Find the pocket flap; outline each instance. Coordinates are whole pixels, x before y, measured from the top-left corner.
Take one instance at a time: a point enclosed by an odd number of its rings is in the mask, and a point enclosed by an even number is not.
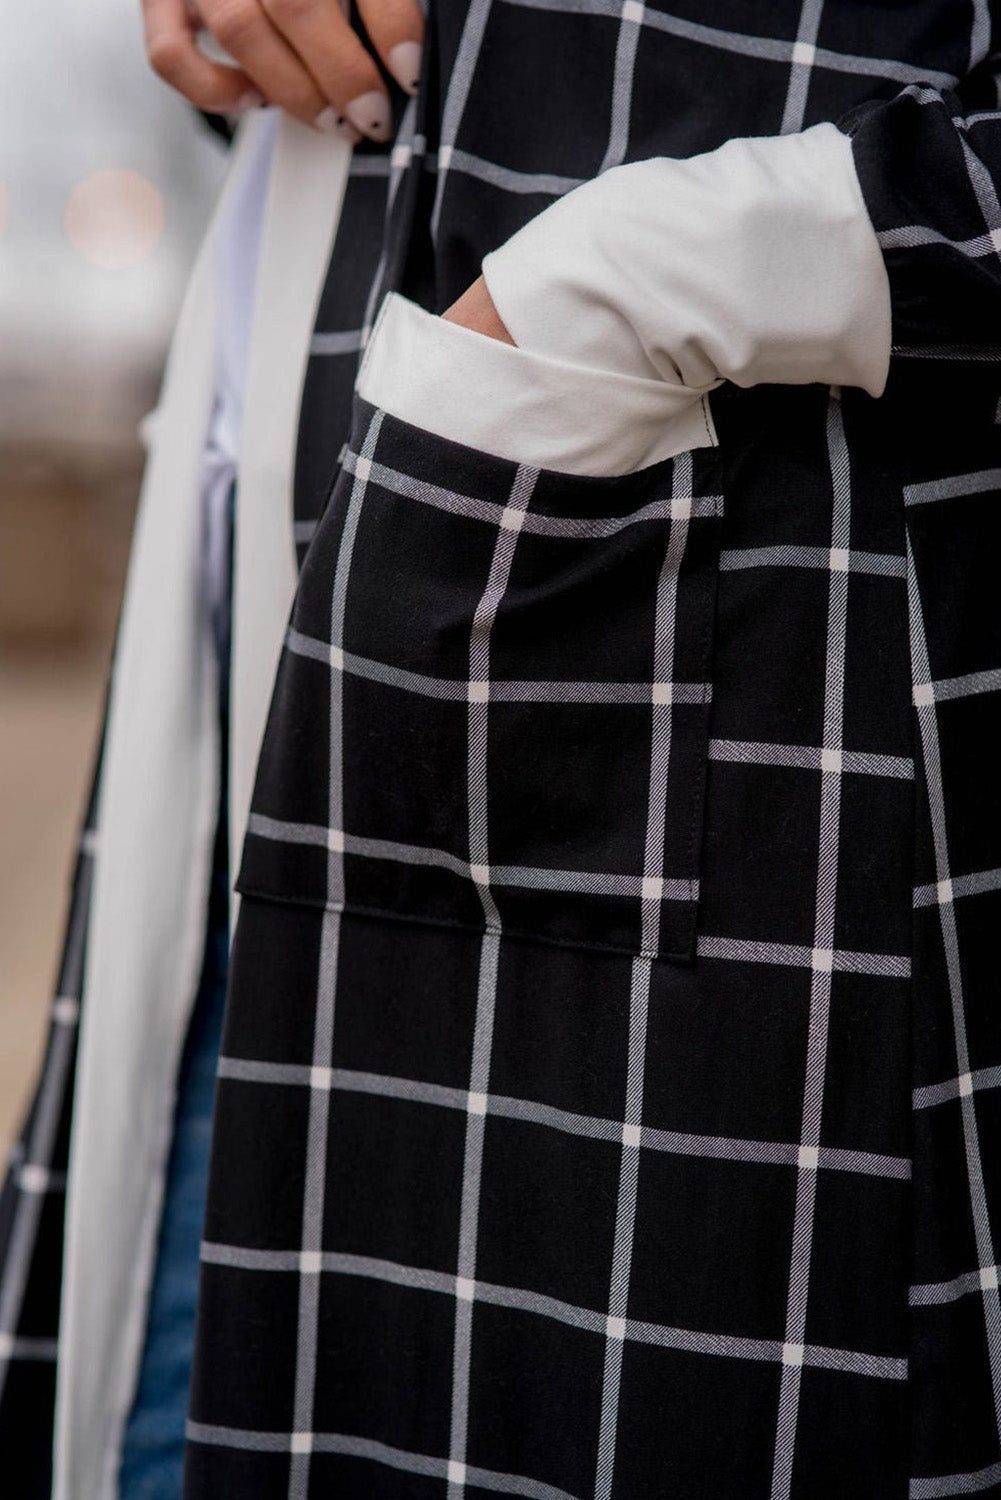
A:
[[[713,386],[699,389],[656,379],[648,380],[550,359],[485,336],[431,314],[393,292],[386,297],[359,372],[356,391],[365,401],[422,430],[499,458],[583,476],[614,476],[638,470],[680,453],[717,444],[706,394]]]

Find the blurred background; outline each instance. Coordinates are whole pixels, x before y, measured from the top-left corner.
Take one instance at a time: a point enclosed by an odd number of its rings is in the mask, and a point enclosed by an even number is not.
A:
[[[142,47],[139,0],[48,0],[44,6],[22,5],[7,17],[0,57],[0,1161],[5,1153],[38,1067],[69,887],[73,848],[93,760],[142,464],[137,422],[155,403],[167,343],[189,268],[225,169],[225,149],[198,118],[148,71]]]

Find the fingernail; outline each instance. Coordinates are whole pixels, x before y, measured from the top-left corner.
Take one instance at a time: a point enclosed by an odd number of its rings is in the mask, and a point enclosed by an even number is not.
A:
[[[393,75],[404,89],[411,94],[417,94],[421,73],[422,45],[414,41],[404,41],[391,48],[387,56],[388,66]]]
[[[327,106],[316,118],[314,123],[317,129],[345,140],[353,145],[358,143],[362,138],[360,133],[334,108]]]
[[[266,102],[263,94],[256,90],[249,90],[240,96],[234,108],[234,113],[241,114],[250,110],[263,106]]]
[[[391,134],[391,113],[388,97],[380,90],[373,90],[355,98],[346,105],[345,114],[354,126],[375,141],[387,141]]]

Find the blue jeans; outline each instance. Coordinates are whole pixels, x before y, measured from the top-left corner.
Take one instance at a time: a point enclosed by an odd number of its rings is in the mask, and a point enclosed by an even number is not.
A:
[[[207,1178],[216,1070],[220,1045],[228,960],[227,879],[224,865],[219,889],[212,892],[218,915],[209,926],[202,977],[183,1056],[158,1247],[138,1389],[125,1434],[120,1471],[120,1500],[177,1500],[181,1493],[185,1427],[193,1347],[200,1246]]]

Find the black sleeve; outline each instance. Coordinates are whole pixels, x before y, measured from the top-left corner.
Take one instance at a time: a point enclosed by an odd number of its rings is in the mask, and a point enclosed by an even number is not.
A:
[[[883,252],[891,290],[894,350],[1001,358],[1001,113],[996,78],[988,66],[979,71],[979,78],[955,94],[915,84],[889,100],[860,106],[837,123],[851,138],[855,164],[865,201]]]

